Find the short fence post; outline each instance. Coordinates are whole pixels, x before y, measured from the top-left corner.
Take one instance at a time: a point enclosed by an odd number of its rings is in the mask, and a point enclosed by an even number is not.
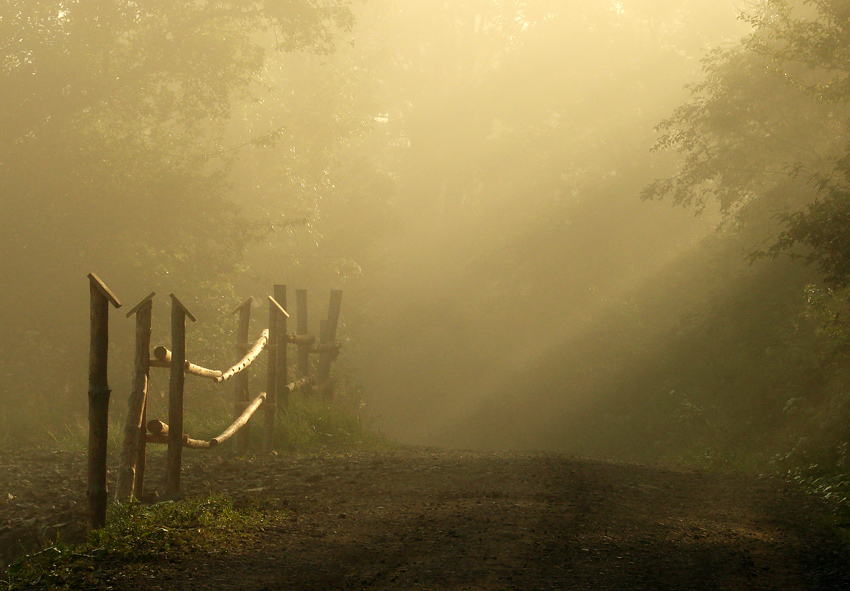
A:
[[[236,340],[237,361],[241,359],[248,349],[248,343],[251,309],[253,298],[249,298],[233,311],[234,314],[238,312],[239,316]],[[248,373],[244,371],[236,375],[234,379],[234,419],[238,418],[249,404],[249,390]],[[241,454],[247,450],[249,438],[249,424],[245,424],[235,435],[234,444],[234,453]]]
[[[195,318],[172,292],[171,333],[172,331],[170,376],[169,383],[169,425],[167,459],[166,476],[166,495],[177,495],[180,491],[180,483],[183,440],[183,404],[185,349],[185,321],[187,317],[194,322]]]
[[[88,408],[89,428],[88,459],[88,507],[89,529],[94,530],[102,528],[106,521],[107,488],[106,483],[108,427],[108,412],[110,393],[107,376],[108,360],[108,309],[110,302],[116,309],[122,305],[108,288],[93,272],[87,276],[90,281],[90,342]]]
[[[307,289],[296,290],[296,304],[297,308],[296,331],[296,335],[308,336],[308,322]],[[303,379],[310,375],[310,363],[309,354],[310,344],[306,342],[297,344],[297,366],[299,379]],[[302,392],[309,394],[311,390],[310,384],[302,386]]]
[[[289,404],[288,374],[287,339],[287,314],[277,314],[275,338],[276,349],[272,349],[276,357],[276,368],[275,391],[268,392],[268,396],[275,401],[278,413]],[[285,311],[287,306],[286,295],[286,285],[275,284],[274,289],[274,298]]]
[[[128,401],[128,407],[124,430],[124,438],[116,488],[116,499],[141,498],[142,494],[145,456],[146,433],[145,421],[149,372],[152,310],[154,291],[127,313],[128,318],[135,314],[135,341],[134,372],[131,392]]]
[[[342,290],[332,290],[330,296],[329,311],[327,320],[320,323],[320,344],[329,344],[335,341],[341,307],[342,294]],[[333,350],[320,352],[319,363],[317,370],[317,381],[320,389],[326,398],[333,398],[333,390],[330,380],[330,376],[331,364],[339,352]]]

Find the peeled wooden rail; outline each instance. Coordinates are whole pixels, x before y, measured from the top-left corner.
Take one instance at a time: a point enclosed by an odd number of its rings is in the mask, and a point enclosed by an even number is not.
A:
[[[285,385],[282,387],[285,392],[291,393],[296,391],[306,386],[311,385],[315,385],[315,379],[311,376],[307,376],[293,382]]]
[[[184,367],[185,373],[214,380],[224,373],[219,370],[214,370],[202,367],[185,360]],[[161,367],[166,368],[170,367],[172,352],[165,347],[159,346],[154,349],[154,355],[155,359],[150,360],[150,367]]]
[[[153,420],[147,423],[149,432],[145,440],[149,443],[169,444],[169,429],[168,424],[158,420]],[[190,438],[187,434],[183,434],[182,439],[182,446],[194,449],[211,449],[210,441],[199,440]]]
[[[261,392],[245,409],[239,417],[220,435],[208,441],[192,439],[185,435],[183,437],[183,447],[198,449],[211,449],[228,440],[244,426],[266,399],[267,395],[265,392]],[[169,429],[167,424],[158,420],[151,420],[147,425],[149,433],[147,437],[147,442],[158,443],[168,443],[168,433]]]
[[[259,338],[241,360],[235,365],[214,379],[217,384],[225,381],[249,367],[263,349],[268,341],[269,335],[269,329],[264,329]]]
[[[243,427],[266,399],[267,395],[266,392],[261,392],[242,413],[231,426],[226,429],[223,433],[210,441],[212,448],[226,441]]]
[[[226,371],[210,369],[185,361],[184,366],[185,373],[211,379],[217,383],[224,382],[249,367],[259,354],[267,345],[270,330],[264,329],[259,338],[250,348],[243,358],[235,365]],[[170,368],[172,352],[165,347],[159,346],[154,349],[154,359],[150,359],[150,367]]]

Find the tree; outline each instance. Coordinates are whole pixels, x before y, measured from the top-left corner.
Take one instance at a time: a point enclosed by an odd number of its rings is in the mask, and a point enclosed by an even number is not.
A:
[[[769,220],[778,212],[799,211],[817,195],[819,181],[834,174],[838,162],[846,153],[850,135],[847,124],[850,117],[850,94],[848,90],[848,44],[847,10],[844,3],[831,0],[805,0],[801,2],[768,0],[741,17],[752,26],[752,32],[735,45],[714,49],[703,61],[704,80],[690,87],[692,98],[657,127],[662,133],[655,149],[678,151],[684,158],[678,174],[651,182],[642,193],[645,198],[671,197],[675,204],[691,205],[701,210],[708,206],[718,207],[728,218],[774,229]]]
[[[5,359],[18,359],[21,367],[5,364],[4,399],[38,400],[38,392],[67,390],[80,361],[75,345],[85,343],[84,331],[67,315],[85,315],[84,274],[95,269],[125,298],[142,297],[152,286],[162,290],[208,292],[212,309],[228,305],[215,296],[228,293],[227,274],[237,269],[246,245],[263,231],[228,199],[226,175],[232,156],[223,134],[235,101],[244,101],[269,52],[299,50],[326,53],[333,49],[334,35],[354,24],[347,0],[231,0],[227,1],[155,0],[140,3],[123,0],[13,0],[0,6],[0,170],[3,207],[0,230],[4,282],[11,287],[0,294],[0,321]],[[13,353],[13,343],[32,341],[29,356],[48,352],[58,363],[49,376],[30,376],[19,370],[27,364]],[[267,136],[274,130],[261,130],[255,136]],[[45,300],[58,304],[45,310]]]

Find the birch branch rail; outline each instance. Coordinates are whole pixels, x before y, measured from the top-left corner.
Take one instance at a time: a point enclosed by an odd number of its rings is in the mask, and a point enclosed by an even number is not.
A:
[[[169,429],[168,424],[158,420],[151,420],[147,425],[149,432],[146,437],[147,443],[168,444],[169,440]],[[182,446],[195,449],[209,449],[214,446],[210,445],[211,442],[189,438],[185,433],[182,438]]]
[[[231,438],[237,432],[248,422],[256,411],[266,399],[267,395],[265,392],[261,392],[245,409],[242,413],[222,434],[208,441],[192,439],[185,435],[183,437],[183,447],[198,449],[212,449]],[[153,420],[147,423],[148,430],[147,441],[153,443],[168,443],[168,435],[169,429],[167,424],[158,420]]]
[[[307,385],[315,385],[315,379],[311,376],[307,376],[283,386],[283,389],[291,393],[296,391]]]
[[[222,375],[223,372],[202,367],[186,361],[184,365],[184,371],[189,374],[214,380]],[[172,352],[165,347],[159,346],[154,349],[154,355],[155,359],[150,360],[150,366],[155,367],[170,368]]]
[[[215,383],[220,383],[225,381],[236,375],[251,365],[251,364],[263,349],[268,341],[269,335],[269,329],[264,329],[259,338],[241,360],[227,371],[223,372],[221,376],[214,378]]]
[[[244,426],[260,406],[265,400],[267,395],[265,392],[261,392],[242,413],[234,422],[231,426],[226,429],[223,433],[210,441],[211,447],[214,447],[227,440]]]

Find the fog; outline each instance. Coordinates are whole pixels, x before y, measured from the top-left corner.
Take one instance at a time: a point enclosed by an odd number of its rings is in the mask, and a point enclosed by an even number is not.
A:
[[[640,195],[655,179],[676,177],[684,161],[674,150],[652,150],[664,131],[656,127],[692,97],[688,86],[704,80],[703,59],[715,48],[730,48],[753,29],[738,16],[757,4],[718,0],[626,0],[615,2],[371,0],[363,3],[265,3],[263,16],[250,16],[253,3],[229,2],[243,12],[217,12],[216,3],[182,2],[154,11],[124,1],[12,3],[0,10],[4,42],[0,238],[4,286],[0,303],[2,441],[18,440],[21,424],[38,424],[53,432],[84,417],[87,346],[87,272],[97,272],[129,307],[155,289],[156,344],[167,339],[167,293],[174,292],[200,320],[190,328],[190,352],[198,361],[226,363],[231,355],[232,310],[248,296],[263,297],[275,282],[309,290],[314,321],[326,306],[328,289],[344,289],[340,334],[345,346],[337,367],[342,396],[360,402],[373,427],[399,442],[479,449],[538,449],[607,457],[660,458],[696,445],[733,448],[752,425],[775,415],[757,393],[772,388],[763,346],[749,359],[737,343],[761,339],[780,318],[794,318],[811,271],[786,261],[747,262],[746,255],[766,237],[761,230],[741,234],[721,202],[676,206],[669,199],[645,200]],[[126,397],[132,344],[132,322],[113,312],[113,412],[120,414]],[[745,405],[731,394],[743,389],[754,394]]]

